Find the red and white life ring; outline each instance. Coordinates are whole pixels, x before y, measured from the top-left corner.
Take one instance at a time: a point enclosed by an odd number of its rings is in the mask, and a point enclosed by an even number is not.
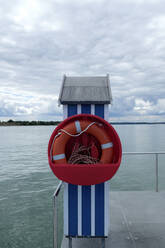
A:
[[[108,180],[112,178],[118,169],[120,165],[122,152],[121,147],[121,143],[118,135],[112,126],[102,118],[93,115],[85,114],[80,114],[68,118],[59,124],[52,134],[49,141],[48,150],[48,158],[49,164],[54,174],[60,179],[66,182],[79,185],[89,185],[101,183]],[[97,139],[100,144],[101,150],[101,155],[99,163],[95,164],[68,164],[67,159],[66,152],[66,148],[67,144],[72,136],[78,135],[84,131],[88,134],[93,136]]]
[[[102,126],[104,125],[99,125],[99,123],[93,123],[87,120],[77,120],[75,121],[70,123],[63,128],[63,132],[61,132],[60,136],[56,138],[56,139],[53,144],[52,154],[53,158],[53,162],[57,164],[66,164],[67,162],[65,154],[65,151],[66,145],[70,138],[69,134],[74,135],[80,133],[84,130],[86,130],[86,133],[93,135],[99,142],[101,147],[102,151],[100,162],[101,164],[111,163],[113,159],[113,144],[112,140],[105,131],[103,127]],[[90,127],[90,124],[94,124],[92,125]]]

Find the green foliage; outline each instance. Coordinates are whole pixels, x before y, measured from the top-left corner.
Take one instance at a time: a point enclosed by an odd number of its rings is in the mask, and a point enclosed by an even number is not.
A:
[[[57,121],[16,121],[9,119],[11,120],[5,121],[0,121],[0,126],[29,126],[44,125],[57,125],[61,122]]]
[[[11,123],[15,122],[11,119],[7,121],[9,122],[7,123]]]

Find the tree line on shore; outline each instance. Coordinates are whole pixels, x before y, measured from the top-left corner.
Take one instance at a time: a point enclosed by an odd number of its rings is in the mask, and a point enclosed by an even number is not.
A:
[[[15,121],[11,119],[7,121],[0,121],[0,126],[27,126],[42,125],[57,125],[61,122],[59,121]]]
[[[59,121],[15,121],[11,119],[7,121],[0,121],[0,126],[28,126],[43,125],[43,126],[46,125],[57,125],[61,122]],[[143,125],[148,124],[146,125],[153,124],[165,124],[165,122],[110,122],[110,124],[115,125],[126,125],[139,124]]]

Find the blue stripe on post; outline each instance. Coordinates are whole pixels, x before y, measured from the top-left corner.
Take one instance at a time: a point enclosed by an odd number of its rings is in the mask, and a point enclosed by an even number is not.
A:
[[[82,222],[82,235],[85,236],[90,236],[91,234],[91,186],[82,186],[82,217],[83,215]]]
[[[71,236],[77,236],[78,234],[78,186],[76,185],[68,184],[68,209],[69,207],[68,214],[68,222],[69,230],[68,235]],[[77,104],[69,104],[68,107],[68,117],[72,116],[77,114]]]
[[[82,235],[85,236],[90,236],[91,234],[91,186],[82,186]],[[91,114],[91,105],[89,104],[82,104],[81,107],[81,113],[84,114]]]
[[[69,195],[68,199],[69,215],[69,236],[76,236],[78,233],[78,186],[70,184],[69,183],[68,191],[68,195]]]
[[[98,236],[104,236],[104,183],[99,184],[95,185],[95,235]]]
[[[95,104],[95,115],[96,115],[103,118],[104,120],[104,104]]]
[[[68,104],[68,117],[72,116],[77,114],[77,104]]]
[[[99,184],[95,185],[95,235],[98,236],[104,236],[104,202],[104,183]],[[104,118],[104,104],[95,104],[95,115],[99,116],[100,117]]]
[[[81,107],[81,113],[84,114],[91,114],[91,105],[89,104],[82,104]]]

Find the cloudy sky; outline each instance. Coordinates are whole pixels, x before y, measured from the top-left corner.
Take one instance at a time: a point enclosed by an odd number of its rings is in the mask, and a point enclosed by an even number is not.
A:
[[[63,74],[74,76],[93,76],[110,74],[113,102],[110,112],[111,120],[147,121],[165,121],[165,0],[46,0],[0,0],[0,120],[7,120],[11,118],[17,120],[56,120],[62,118],[62,108],[56,106]]]

